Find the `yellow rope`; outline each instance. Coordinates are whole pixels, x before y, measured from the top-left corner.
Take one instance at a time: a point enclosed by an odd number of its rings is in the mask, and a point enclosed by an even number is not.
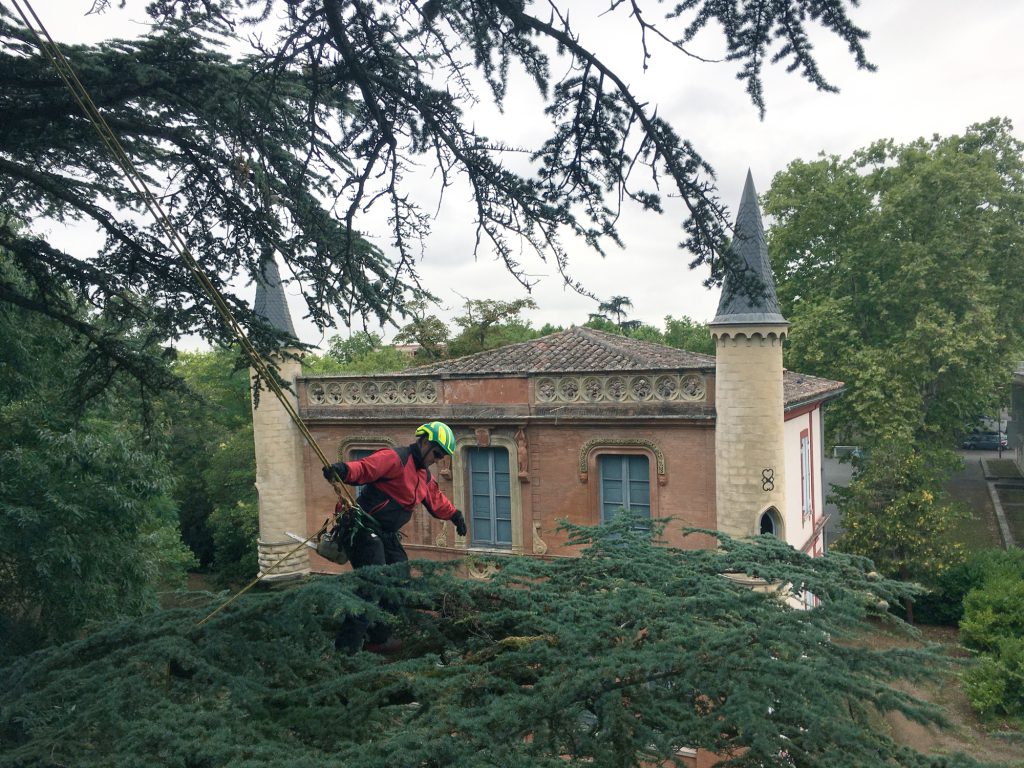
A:
[[[303,422],[275,376],[232,313],[225,299],[203,270],[187,245],[138,171],[62,52],[53,40],[28,0],[11,0],[26,27],[34,35],[41,51],[47,58],[120,167],[130,185],[165,232],[173,248],[214,305],[225,324],[241,345],[259,376],[276,396],[303,437],[321,461],[324,467],[330,467],[331,463]],[[297,548],[282,557],[239,592],[197,624],[199,626],[247,591],[295,552]],[[340,482],[333,482],[336,492],[354,506],[352,498],[347,488]],[[326,529],[326,524],[298,547],[303,546]],[[32,25],[29,15],[38,27]]]
[[[232,596],[194,625],[196,628],[204,624],[221,611],[252,588],[266,575],[270,573],[286,560],[312,540],[324,533],[331,522],[332,518],[328,518],[320,529],[284,555],[269,568],[261,573],[247,585]]]

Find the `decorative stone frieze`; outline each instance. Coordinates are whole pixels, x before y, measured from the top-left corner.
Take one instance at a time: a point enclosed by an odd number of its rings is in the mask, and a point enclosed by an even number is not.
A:
[[[312,380],[307,383],[307,395],[310,405],[329,405],[344,406],[367,405],[434,404],[438,401],[439,382],[434,380],[414,379],[401,380],[389,379],[368,379],[364,380],[325,381]]]
[[[700,373],[664,374],[628,374],[543,377],[537,380],[534,390],[534,398],[537,403],[612,403],[635,402],[700,402],[706,399],[706,380]]]

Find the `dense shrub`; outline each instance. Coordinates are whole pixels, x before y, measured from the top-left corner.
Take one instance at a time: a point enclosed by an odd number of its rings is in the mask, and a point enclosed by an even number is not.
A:
[[[964,617],[961,623],[961,639],[965,645],[980,652],[980,664],[964,673],[965,687],[973,705],[980,714],[988,716],[999,715],[1024,716],[1024,581],[1018,575],[1002,572],[969,592],[964,601]]]
[[[214,544],[215,556],[213,566],[215,576],[221,581],[234,582],[254,578],[258,570],[257,540],[258,536],[258,508],[255,502],[238,501],[234,506],[215,507],[208,520],[208,524]]]
[[[929,591],[915,599],[915,618],[919,623],[954,626],[960,622],[964,614],[964,599],[971,590],[981,587],[987,581],[1001,575],[1024,579],[1024,550],[1018,549],[1007,550],[993,549],[975,552],[964,562],[955,565],[941,573],[929,587]]]

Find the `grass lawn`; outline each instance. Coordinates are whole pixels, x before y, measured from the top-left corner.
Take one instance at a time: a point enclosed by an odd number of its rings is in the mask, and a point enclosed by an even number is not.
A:
[[[949,490],[954,499],[964,504],[969,513],[968,517],[957,522],[950,533],[951,538],[956,542],[961,544],[967,553],[985,549],[1001,548],[1003,544],[996,522],[988,487],[977,458],[967,457],[964,469],[958,472],[950,479]]]
[[[1020,472],[1016,465],[1012,460],[1006,459],[993,459],[986,461],[989,475],[994,478],[1017,479],[1021,478]]]
[[[1003,502],[1003,510],[1012,536],[1017,546],[1024,546],[1024,504],[1008,504]],[[1000,491],[1001,501],[1004,491]]]
[[[982,550],[997,548],[1003,548],[1002,538],[995,526],[993,515],[986,510],[982,510],[972,507],[969,516],[957,522],[950,531],[950,538],[954,541],[961,544],[967,554]]]

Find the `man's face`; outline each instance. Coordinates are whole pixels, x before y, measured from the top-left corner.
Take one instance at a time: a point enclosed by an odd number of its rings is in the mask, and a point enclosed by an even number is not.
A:
[[[433,443],[421,437],[420,446],[420,450],[424,467],[429,467],[445,456],[443,449]]]

